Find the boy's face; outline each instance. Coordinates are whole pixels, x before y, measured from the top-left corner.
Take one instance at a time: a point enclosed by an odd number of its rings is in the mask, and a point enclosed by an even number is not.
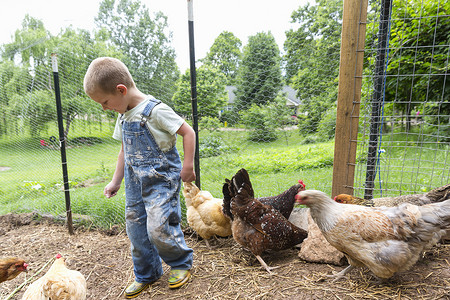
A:
[[[118,85],[114,94],[108,94],[101,91],[98,91],[90,95],[89,95],[94,101],[102,105],[103,110],[109,110],[117,112],[122,114],[127,111],[128,104],[126,96],[127,92],[126,86],[122,85]]]

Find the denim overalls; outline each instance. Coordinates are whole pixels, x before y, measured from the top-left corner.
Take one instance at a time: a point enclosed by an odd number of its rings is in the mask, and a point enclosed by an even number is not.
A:
[[[127,234],[131,242],[131,251],[136,281],[142,283],[153,282],[162,276],[163,272],[161,259],[173,269],[187,270],[191,268],[193,259],[193,250],[186,245],[180,225],[181,217],[181,208],[179,202],[181,161],[177,150],[175,146],[167,152],[162,152],[146,125],[146,120],[150,117],[152,110],[160,101],[155,99],[151,99],[141,115],[141,122],[123,122],[122,126],[125,164],[124,171],[126,198],[126,204],[125,213]]]

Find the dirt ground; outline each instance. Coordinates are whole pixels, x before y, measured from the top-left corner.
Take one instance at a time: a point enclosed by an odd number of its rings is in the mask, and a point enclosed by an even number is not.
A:
[[[321,264],[306,263],[298,258],[296,249],[262,255],[263,259],[271,266],[278,266],[274,275],[269,275],[260,265],[253,255],[236,244],[232,238],[223,238],[211,241],[212,249],[206,247],[205,241],[199,239],[196,234],[188,229],[185,233],[188,245],[195,250],[193,275],[188,284],[177,290],[169,290],[167,283],[169,267],[165,266],[165,274],[137,299],[310,299],[450,299],[450,244],[442,244],[435,247],[429,252],[409,271],[393,277],[386,283],[380,283],[367,271],[355,270],[350,273],[351,279],[345,279],[334,283],[323,279],[325,274],[329,274],[333,271],[341,271],[343,267]],[[37,219],[35,214],[7,214],[0,217],[0,239],[1,257],[16,256],[24,258],[29,264],[29,272],[21,274],[13,280],[0,283],[0,299],[4,300],[19,286],[39,270],[59,252],[66,257],[68,267],[82,272],[87,280],[87,299],[122,299],[124,290],[133,279],[132,266],[127,235],[119,227],[106,231],[88,230],[84,228],[76,228],[74,235],[69,235],[67,228],[46,218]],[[28,284],[9,299],[20,299]],[[38,277],[45,273],[48,267]]]

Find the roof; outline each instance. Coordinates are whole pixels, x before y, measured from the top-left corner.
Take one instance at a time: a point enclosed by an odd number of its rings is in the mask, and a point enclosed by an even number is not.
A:
[[[301,104],[301,100],[296,97],[296,90],[289,86],[283,86],[283,87],[282,91],[286,93],[287,95],[287,101],[288,101],[293,104],[291,105],[297,106]]]
[[[283,92],[287,94],[287,103],[285,103],[289,106],[297,106],[301,104],[301,100],[296,97],[296,90],[289,86],[283,86],[282,91]],[[236,87],[234,86],[226,86],[226,90],[228,94],[228,103],[232,104],[233,103],[235,102],[236,94],[235,96]]]
[[[235,93],[236,87],[234,86],[226,86],[226,90],[228,94],[228,103],[234,103],[236,97]]]

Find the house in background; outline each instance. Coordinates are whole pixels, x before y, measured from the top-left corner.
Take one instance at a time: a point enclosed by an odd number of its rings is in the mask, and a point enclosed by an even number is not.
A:
[[[292,88],[289,86],[283,86],[282,91],[282,92],[286,94],[286,106],[287,106],[292,109],[293,115],[297,115],[297,109],[298,107],[301,103],[300,99],[296,97],[296,91]],[[225,110],[232,110],[235,100],[236,96],[235,93],[236,87],[234,86],[226,86],[226,90],[228,94],[228,104],[225,108]]]

